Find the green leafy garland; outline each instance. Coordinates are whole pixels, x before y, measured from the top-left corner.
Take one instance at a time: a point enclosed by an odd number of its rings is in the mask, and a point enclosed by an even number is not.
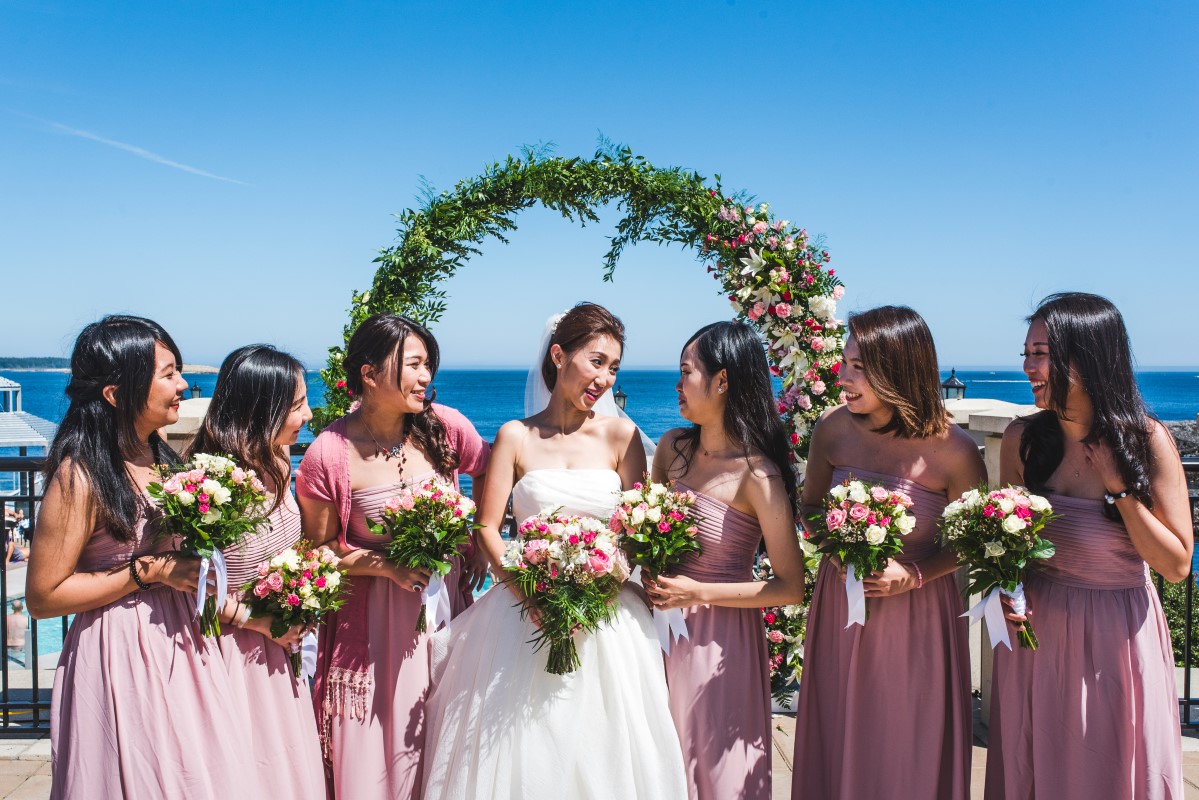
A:
[[[717,174],[713,187],[700,174],[677,167],[658,168],[628,149],[603,142],[593,159],[552,157],[545,148],[527,148],[439,195],[427,190],[423,207],[399,214],[398,244],[381,251],[373,284],[368,291],[353,294],[345,341],[365,318],[376,313],[401,313],[428,325],[437,322],[446,307],[441,282],[455,273],[489,236],[506,243],[517,212],[538,203],[584,225],[600,221],[595,209],[614,201],[623,213],[604,259],[604,280],[610,280],[625,246],[644,240],[693,248],[727,295],[737,315],[754,323],[765,337],[772,372],[784,382],[777,404],[786,421],[798,469],[802,470],[813,425],[823,411],[839,400],[836,378],[845,329],[834,315],[842,290],[821,244],[786,220],[776,219],[765,202],[754,207],[744,193],[725,196]],[[352,403],[342,367],[345,346],[330,347],[328,365],[321,373],[326,385],[325,407],[315,409],[311,426],[314,434],[347,412]]]

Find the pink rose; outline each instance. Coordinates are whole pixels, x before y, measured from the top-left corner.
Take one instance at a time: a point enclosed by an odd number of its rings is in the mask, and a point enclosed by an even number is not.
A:
[[[874,501],[879,502],[886,500],[890,495],[887,490],[880,486],[873,486],[871,489],[871,496]]]
[[[811,384],[811,392],[817,396],[824,394],[827,389],[826,385],[822,380],[818,380]]]
[[[771,642],[777,643],[781,643],[784,639],[784,635],[779,630],[773,630],[768,632],[768,636]]]
[[[266,579],[271,591],[282,591],[284,584],[284,580],[282,574],[276,571],[271,573]]]
[[[327,579],[323,576],[320,576],[315,579],[314,584],[317,588],[324,589],[327,583]]]
[[[841,299],[844,295],[845,291],[844,287],[839,285],[839,286],[834,287],[832,294],[833,298],[837,300]]]
[[[777,249],[779,242],[778,236],[769,236],[766,240],[766,246],[770,249]],[[785,282],[785,279],[780,278],[781,281]]]
[[[262,482],[256,477],[251,479],[251,487],[255,493],[264,493],[264,486]]]
[[[813,337],[810,343],[812,350],[816,352],[822,352],[825,348],[825,344],[824,340],[819,337]]]
[[[386,500],[383,505],[383,511],[386,513],[390,513],[394,514],[399,512],[400,508],[400,498],[393,496]]]
[[[258,570],[258,574],[260,578],[266,576],[269,572],[269,562],[264,562],[259,565]]]
[[[766,310],[764,306],[761,302],[757,302],[747,313],[747,314],[751,320],[756,322],[762,315],[766,313]]]
[[[163,484],[163,490],[169,494],[177,494],[183,489],[180,481],[176,477],[172,477]]]
[[[230,477],[233,482],[238,485],[242,484],[245,480],[246,475],[244,470],[237,466],[231,473]]]
[[[834,508],[829,510],[826,514],[826,526],[831,531],[839,529],[846,522],[846,513],[842,510],[838,508]]]
[[[254,595],[260,598],[262,598],[269,594],[271,590],[269,585],[264,581],[259,581],[255,586],[253,590]]]
[[[600,550],[593,550],[590,554],[588,565],[590,571],[598,575],[602,575],[610,573],[613,565],[609,556],[604,552]]]
[[[523,552],[524,557],[529,563],[538,564],[542,563],[547,556],[549,544],[545,539],[537,539],[527,543]]]
[[[849,510],[849,518],[856,522],[864,521],[869,515],[869,510],[865,505],[854,503]]]
[[[752,229],[753,233],[759,235],[766,232],[768,228],[767,223],[763,221],[759,221],[753,225]]]
[[[670,525],[668,521],[663,520],[658,523],[657,527],[658,531],[662,533],[666,533],[670,531]]]
[[[294,607],[301,604],[300,598],[294,593],[288,593],[286,600],[287,604]]]
[[[791,305],[784,302],[780,302],[775,307],[775,315],[780,318],[785,318],[791,315],[792,309]]]
[[[804,394],[799,397],[796,403],[799,408],[803,410],[810,410],[812,407],[812,400],[808,395]]]

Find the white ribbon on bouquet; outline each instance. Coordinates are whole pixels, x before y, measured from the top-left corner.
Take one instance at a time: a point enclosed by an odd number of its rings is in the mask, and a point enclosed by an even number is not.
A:
[[[426,629],[430,632],[436,631],[441,625],[450,623],[452,615],[450,594],[442,574],[435,572],[430,576],[429,585],[421,590],[422,601],[425,607],[426,621]]]
[[[653,622],[661,648],[668,656],[671,652],[672,636],[675,641],[689,638],[686,622],[681,608],[664,609],[653,609]]]
[[[1023,584],[1019,583],[1011,593],[999,586],[994,587],[981,602],[960,616],[969,618],[971,625],[985,618],[989,640],[994,650],[1001,643],[1011,651],[1012,648],[1002,605],[1002,596],[1008,596],[1012,601],[1012,611],[1017,614],[1025,614],[1027,607]]]
[[[318,646],[318,640],[316,631],[310,631],[303,636],[299,645],[292,645],[292,651],[301,653],[301,665],[300,674],[297,676],[302,683],[307,683],[315,674],[317,664]]]
[[[862,579],[856,575],[854,565],[848,564],[845,585],[848,607],[848,619],[845,630],[855,624],[864,626],[866,619],[866,601]]]
[[[209,580],[211,577],[216,587],[216,597],[223,601],[228,592],[227,564],[222,553],[219,549],[214,549],[212,557],[200,557],[199,578],[196,601],[196,616],[202,616],[208,595]],[[219,606],[216,612],[220,612]]]

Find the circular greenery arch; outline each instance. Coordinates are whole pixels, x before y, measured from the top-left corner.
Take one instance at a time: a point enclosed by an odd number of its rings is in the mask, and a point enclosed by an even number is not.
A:
[[[724,195],[719,174],[711,187],[700,174],[678,167],[658,168],[629,149],[602,142],[593,159],[555,157],[544,148],[528,148],[488,167],[482,175],[459,182],[451,191],[435,193],[426,186],[423,206],[399,214],[398,243],[381,251],[375,262],[379,264],[371,289],[353,294],[345,341],[365,318],[376,313],[402,313],[427,325],[437,322],[446,307],[441,282],[455,273],[489,236],[506,243],[517,212],[538,203],[582,224],[600,221],[595,209],[614,202],[623,213],[603,260],[604,280],[611,280],[621,253],[630,244],[645,241],[691,247],[727,296],[737,316],[753,323],[763,335],[772,372],[783,381],[777,408],[787,424],[798,468],[802,469],[812,426],[823,410],[839,400],[836,376],[845,329],[834,313],[843,289],[820,242],[786,220],[776,218],[766,203],[754,205],[744,193]],[[344,346],[330,347],[328,365],[321,373],[326,385],[325,406],[314,411],[314,433],[348,411],[353,401],[346,388],[342,366]]]

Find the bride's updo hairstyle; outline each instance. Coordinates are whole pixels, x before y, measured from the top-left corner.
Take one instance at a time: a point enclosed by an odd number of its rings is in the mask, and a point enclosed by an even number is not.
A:
[[[794,511],[797,503],[797,483],[791,460],[787,434],[777,409],[763,342],[756,332],[743,322],[725,321],[707,325],[695,333],[683,346],[684,353],[693,343],[703,373],[709,381],[722,370],[726,371],[728,388],[723,421],[726,434],[748,459],[751,450],[756,450],[777,466]],[[686,471],[700,442],[700,425],[693,425],[674,440],[672,446]]]
[[[881,433],[893,433],[904,438],[927,438],[944,434],[949,429],[950,419],[942,398],[936,351],[932,335],[923,318],[912,309],[904,306],[885,306],[850,315],[848,322],[848,332],[858,345],[866,379],[873,392],[893,411],[891,420],[875,431]]]
[[[429,330],[412,319],[396,314],[375,314],[363,321],[350,338],[343,363],[347,386],[355,398],[362,398],[364,390],[361,369],[365,364],[382,371],[389,360],[395,359],[397,386],[402,372],[402,354],[407,336],[417,336],[426,346],[430,374],[435,380],[440,358],[439,346]],[[440,474],[448,475],[459,466],[459,455],[449,444],[445,427],[431,408],[437,393],[432,385],[426,393],[425,407],[421,412],[409,416],[406,426],[406,433],[425,455]]]
[[[1073,292],[1050,295],[1042,301],[1027,322],[1043,321],[1047,330],[1050,365],[1049,378],[1050,409],[1031,416],[1022,432],[1020,450],[1026,484],[1034,491],[1048,492],[1047,482],[1060,464],[1064,454],[1064,442],[1059,415],[1065,415],[1072,371],[1093,406],[1093,421],[1084,443],[1106,442],[1128,490],[1147,507],[1152,507],[1149,472],[1151,461],[1150,445],[1153,415],[1145,405],[1137,383],[1128,333],[1120,312],[1108,299],[1094,294]],[[1114,507],[1104,503],[1105,512]]]
[[[179,367],[183,359],[169,334],[155,322],[141,317],[112,315],[84,327],[75,343],[70,362],[71,376],[65,391],[71,402],[50,446],[44,470],[47,485],[67,459],[71,467],[64,477],[69,492],[77,475],[90,485],[92,500],[88,513],[94,513],[97,525],[106,527],[115,540],[125,542],[130,540],[141,508],[148,502],[129,477],[124,458],[133,456],[140,446],[135,423],[147,406],[156,365],[155,346],[160,343],[172,352]],[[149,441],[155,463],[174,463],[179,459],[155,431]],[[104,399],[103,389],[115,385],[115,406]]]
[[[623,350],[625,339],[625,327],[618,318],[602,306],[588,302],[581,302],[566,312],[557,325],[548,343],[541,367],[541,374],[548,389],[552,391],[556,385],[557,370],[552,360],[550,350],[556,343],[569,356],[583,347],[594,338],[606,335],[618,342]]]

